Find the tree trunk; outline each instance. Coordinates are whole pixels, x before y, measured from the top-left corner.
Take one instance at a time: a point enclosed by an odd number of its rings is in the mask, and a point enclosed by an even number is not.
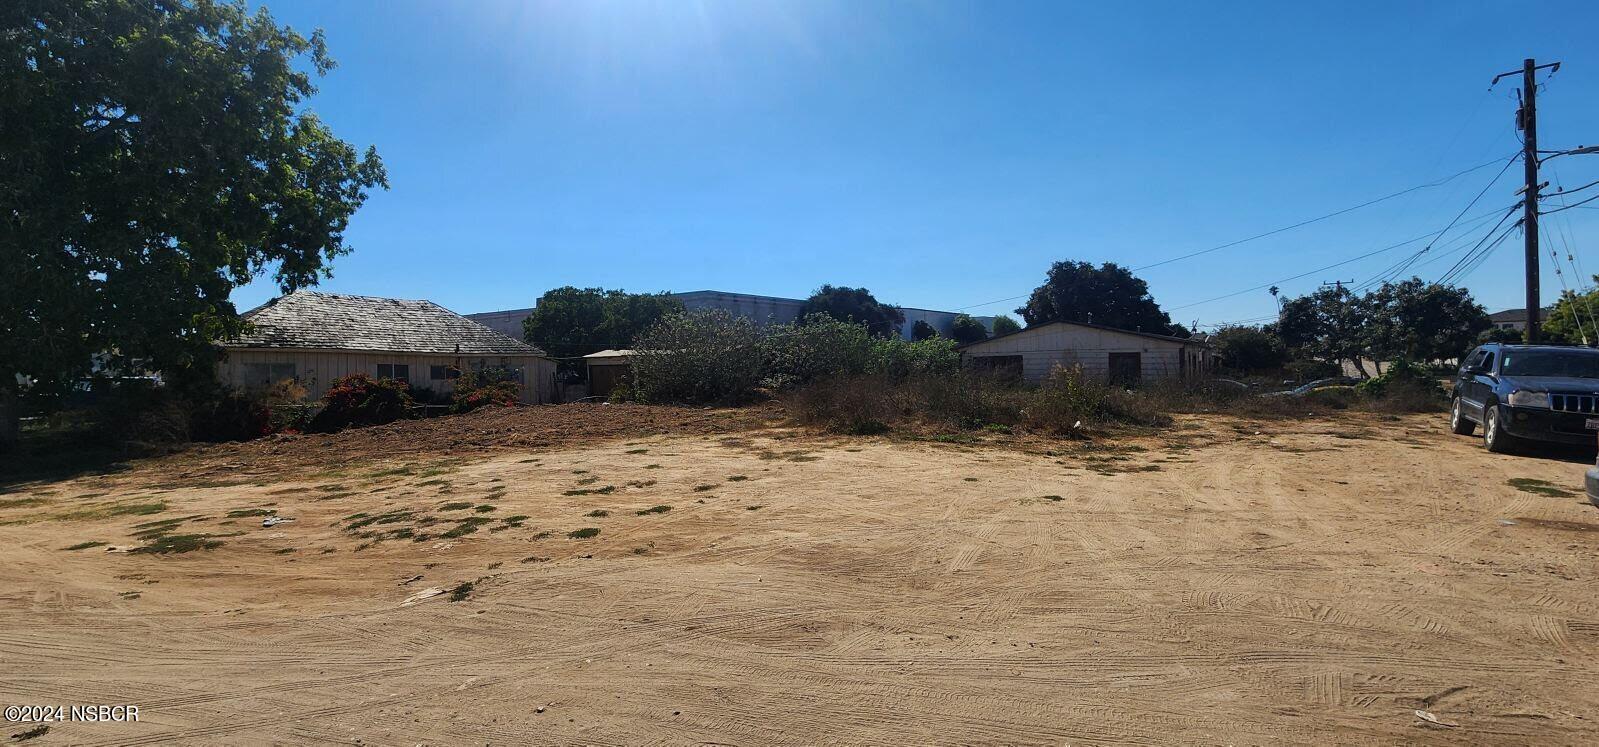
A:
[[[20,437],[20,406],[15,392],[8,389],[0,389],[0,453],[5,453],[13,450],[17,447]]]

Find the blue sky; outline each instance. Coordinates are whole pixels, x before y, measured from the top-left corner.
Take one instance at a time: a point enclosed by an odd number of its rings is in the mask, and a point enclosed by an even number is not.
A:
[[[567,284],[645,291],[714,289],[800,297],[822,283],[865,285],[886,302],[983,314],[1012,311],[1019,301],[974,306],[1031,291],[1053,260],[1111,261],[1138,267],[1298,222],[1506,157],[1519,147],[1512,125],[1515,80],[1488,91],[1489,79],[1531,57],[1565,62],[1540,95],[1540,144],[1547,148],[1599,143],[1599,4],[1550,2],[1146,3],[645,1],[309,2],[267,2],[276,19],[305,32],[321,26],[339,63],[309,107],[357,146],[376,145],[388,166],[392,190],[374,194],[346,232],[355,253],[338,259],[324,290],[436,301],[462,313],[528,306],[546,289]],[[1139,272],[1177,321],[1214,323],[1268,316],[1275,308],[1264,290],[1192,307],[1188,304],[1304,272],[1442,228],[1500,170],[1497,166],[1294,231]],[[1519,233],[1463,282],[1492,310],[1521,304]],[[1295,295],[1327,280],[1366,280],[1423,243],[1281,285]],[[1590,274],[1599,271],[1594,211],[1578,209],[1556,224]],[[1599,155],[1556,159],[1553,176],[1570,188],[1599,178]],[[1512,204],[1521,174],[1517,164],[1467,216]],[[277,295],[268,281],[235,292],[242,309]],[[1459,254],[1416,267],[1423,278],[1441,277]],[[1544,295],[1551,300],[1561,287],[1545,260]]]

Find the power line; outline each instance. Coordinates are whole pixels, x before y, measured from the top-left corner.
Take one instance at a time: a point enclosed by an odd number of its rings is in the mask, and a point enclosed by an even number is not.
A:
[[[1557,236],[1565,250],[1567,261],[1573,271],[1573,280],[1582,299],[1573,299],[1572,309],[1580,328],[1583,322],[1584,308],[1590,325],[1595,333],[1594,339],[1599,342],[1599,317],[1587,300],[1589,291],[1585,275],[1575,254],[1574,246],[1576,242],[1571,230],[1569,217],[1563,216],[1554,223]],[[1551,173],[1558,192],[1552,197],[1559,197],[1561,204],[1566,205],[1564,195],[1566,193],[1556,165],[1551,164]],[[1558,259],[1554,260],[1558,268]]]
[[[1562,207],[1551,210],[1539,212],[1540,215],[1546,215],[1563,212],[1567,210],[1577,208],[1582,206],[1586,203],[1591,202],[1595,200],[1599,200],[1599,195],[1595,195],[1584,200],[1566,205]]]
[[[1438,181],[1409,188],[1350,207],[1290,225],[1213,247],[1131,269],[1136,272],[1199,256],[1322,221],[1423,189],[1440,186],[1460,177],[1499,162],[1500,158],[1464,170]],[[1510,159],[1513,163],[1515,156]]]
[[[1431,258],[1411,266],[1412,275],[1419,275],[1419,269],[1449,258],[1465,249],[1473,249],[1480,245],[1480,240],[1476,243],[1471,243],[1469,247],[1467,245],[1473,238],[1469,235],[1464,234],[1452,240],[1446,245],[1454,247],[1435,254]],[[1491,238],[1493,231],[1499,227],[1497,225],[1489,231],[1485,238]]]
[[[1453,277],[1445,284],[1456,285],[1472,274],[1484,264],[1493,251],[1508,237],[1519,224],[1515,224],[1508,229],[1492,244],[1487,247],[1465,268],[1459,273]]]
[[[1477,253],[1495,234],[1514,211],[1514,207],[1510,212],[1506,213],[1479,241],[1463,254],[1461,258],[1444,273],[1437,282],[1442,285],[1459,270],[1474,259]],[[1500,236],[1507,235],[1516,225],[1520,225],[1519,221],[1505,230]]]
[[[1500,162],[1500,157],[1463,170],[1436,181],[1411,187],[1394,193],[1293,224],[1205,249],[1142,266],[1131,268],[1131,272],[1138,272],[1229,248],[1319,222],[1424,189],[1441,186],[1461,177]],[[1032,294],[1028,293],[956,308],[955,311],[962,311],[1026,298]]]
[[[1597,180],[1570,190],[1566,190],[1557,184],[1557,192],[1546,197],[1562,196],[1571,194],[1599,185],[1599,180]]]
[[[1174,311],[1225,299],[1268,288],[1275,285],[1296,280],[1349,264],[1427,239],[1440,236],[1444,231],[1434,231],[1348,259],[1292,276],[1267,282],[1259,285],[1212,298],[1176,306],[1168,307],[1167,311]],[[1466,225],[1483,221],[1496,215],[1500,211],[1494,211],[1476,216],[1466,221]]]
[[[1389,282],[1403,274],[1414,262],[1431,249],[1438,239],[1434,240],[1410,257],[1369,281],[1361,286],[1361,289],[1380,282]],[[1502,169],[1495,176],[1450,222],[1439,234],[1439,239],[1450,230],[1466,212],[1470,210],[1504,174],[1521,154],[1515,154],[1508,159]]]
[[[1276,313],[1272,315],[1224,322],[1197,324],[1198,327],[1217,328],[1250,324],[1266,321],[1271,321],[1280,318]]]
[[[1481,240],[1435,282],[1441,285],[1453,285],[1455,280],[1462,278],[1474,271],[1489,254],[1517,227],[1522,225],[1521,221],[1512,224],[1499,233],[1498,237],[1484,247],[1484,243],[1497,231],[1504,218]]]

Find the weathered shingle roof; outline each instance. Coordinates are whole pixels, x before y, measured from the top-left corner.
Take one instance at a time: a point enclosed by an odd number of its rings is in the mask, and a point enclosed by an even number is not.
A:
[[[224,343],[227,347],[251,347],[354,350],[413,353],[479,355],[545,355],[540,349],[502,334],[426,300],[406,300],[305,291],[295,291],[243,314],[251,328],[238,338]]]

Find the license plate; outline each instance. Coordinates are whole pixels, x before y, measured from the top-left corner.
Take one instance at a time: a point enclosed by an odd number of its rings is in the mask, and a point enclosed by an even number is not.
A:
[[[1592,430],[1599,430],[1599,418],[1589,418],[1585,420],[1585,428]]]

